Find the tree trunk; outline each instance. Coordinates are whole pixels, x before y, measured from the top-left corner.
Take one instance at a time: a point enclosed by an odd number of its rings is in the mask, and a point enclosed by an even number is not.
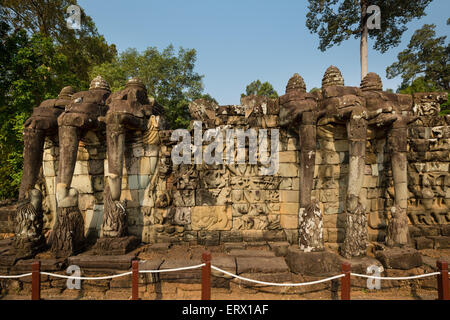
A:
[[[360,48],[360,52],[361,74],[361,81],[366,76],[368,72],[367,49],[367,38],[368,34],[367,19],[367,11],[368,5],[367,0],[361,0],[361,29]]]

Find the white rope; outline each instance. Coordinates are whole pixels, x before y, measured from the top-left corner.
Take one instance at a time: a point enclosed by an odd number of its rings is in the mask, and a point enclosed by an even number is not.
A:
[[[29,276],[33,274],[31,273],[25,273],[27,274],[16,275],[4,276],[0,276],[0,278],[8,279],[9,278],[19,278]]]
[[[139,273],[156,273],[169,272],[180,271],[185,270],[194,269],[205,266],[205,263],[197,265],[194,266],[184,267],[183,267],[171,269],[152,270],[139,270]]]
[[[69,276],[51,273],[45,272],[41,272],[41,274],[52,276],[60,278],[72,279],[87,280],[103,280],[115,278],[120,277],[127,275],[132,274],[131,270],[130,272],[127,272],[120,274],[108,276],[98,277],[83,277]]]
[[[302,283],[276,283],[261,281],[251,279],[239,276],[226,271],[212,265],[211,264],[211,268],[228,275],[245,281],[252,282],[265,285],[276,286],[303,286],[316,284],[340,278],[346,276],[343,274],[337,275],[332,277],[315,281],[308,282]]]
[[[403,277],[382,277],[366,275],[354,273],[351,273],[352,276],[375,279],[386,280],[404,280],[421,278],[438,275],[441,273],[439,272],[435,272],[431,273],[425,274],[420,275]]]

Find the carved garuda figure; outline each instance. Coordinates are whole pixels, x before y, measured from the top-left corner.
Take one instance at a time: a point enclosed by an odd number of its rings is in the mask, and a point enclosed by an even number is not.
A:
[[[42,249],[45,244],[45,240],[42,231],[43,224],[42,217],[42,196],[40,191],[34,188],[38,178],[43,158],[43,151],[45,138],[48,137],[57,143],[58,133],[58,127],[57,120],[58,116],[64,112],[65,106],[69,104],[74,91],[72,87],[68,86],[63,88],[57,98],[43,101],[38,107],[34,108],[31,117],[24,123],[24,162],[23,173],[19,193],[19,204],[15,219],[15,237],[13,244],[17,252],[17,256],[25,256],[32,255]]]
[[[107,100],[107,104],[109,108],[105,118],[101,119],[106,123],[106,127],[108,162],[107,184],[105,188],[105,203],[102,228],[102,237],[122,237],[127,235],[126,216],[126,203],[120,201],[125,149],[125,141],[127,137],[139,135],[143,136],[143,132],[147,130],[149,126],[149,118],[153,115],[158,115],[162,114],[162,107],[157,104],[153,98],[149,99],[147,95],[147,91],[144,84],[137,78],[131,78],[127,83],[124,89],[118,92],[113,93]]]
[[[322,112],[318,109],[318,96],[315,94],[306,93],[306,87],[303,79],[299,74],[295,74],[289,81],[286,87],[286,94],[280,97],[279,101],[280,105],[280,122],[282,126],[292,127],[298,131],[300,146],[300,195],[299,226],[299,247],[306,252],[323,250],[322,219],[322,215],[317,202],[312,202],[311,195],[315,163],[316,147],[316,125],[317,119]]]
[[[98,117],[105,115],[107,110],[106,101],[110,94],[110,89],[108,84],[100,75],[92,80],[88,91],[79,92],[73,95],[71,103],[66,108],[65,112],[58,117],[60,154],[56,189],[57,205],[57,215],[51,238],[52,250],[56,256],[67,256],[75,253],[81,249],[84,244],[84,227],[83,218],[78,207],[78,192],[75,188],[70,188],[76,163],[79,144],[87,132],[91,131],[95,133],[101,132],[102,128],[102,123],[98,121]]]

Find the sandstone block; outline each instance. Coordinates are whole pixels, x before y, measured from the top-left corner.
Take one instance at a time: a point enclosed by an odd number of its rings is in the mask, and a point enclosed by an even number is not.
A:
[[[328,276],[335,275],[341,272],[341,262],[344,260],[340,256],[334,253],[326,251],[318,252],[304,252],[299,249],[294,247],[290,247],[285,258],[291,272],[309,276]]]
[[[422,259],[420,254],[417,250],[405,248],[394,248],[381,251],[377,251],[375,254],[376,258],[381,262],[386,269],[398,269],[407,270],[412,268],[422,266]]]

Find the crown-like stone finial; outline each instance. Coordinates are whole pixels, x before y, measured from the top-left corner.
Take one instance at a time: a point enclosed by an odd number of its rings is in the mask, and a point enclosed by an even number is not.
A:
[[[109,85],[104,78],[99,75],[96,77],[91,81],[89,90],[97,89],[101,89],[105,90],[110,91],[110,87]]]
[[[298,90],[302,92],[306,92],[306,86],[303,78],[297,73],[295,73],[289,80],[286,87],[286,93],[287,93],[294,90]]]
[[[126,87],[131,86],[137,86],[145,89],[146,88],[143,82],[137,77],[133,77],[129,79],[126,84]]]
[[[72,86],[67,86],[63,88],[62,89],[57,97],[61,99],[66,98],[70,99],[71,97],[75,92],[75,91]]]
[[[361,82],[360,86],[362,91],[382,91],[382,87],[383,87],[381,78],[378,74],[371,72],[366,75]]]
[[[344,86],[344,80],[340,71],[337,67],[333,66],[329,66],[326,70],[322,79],[322,88],[325,88],[331,86]]]

